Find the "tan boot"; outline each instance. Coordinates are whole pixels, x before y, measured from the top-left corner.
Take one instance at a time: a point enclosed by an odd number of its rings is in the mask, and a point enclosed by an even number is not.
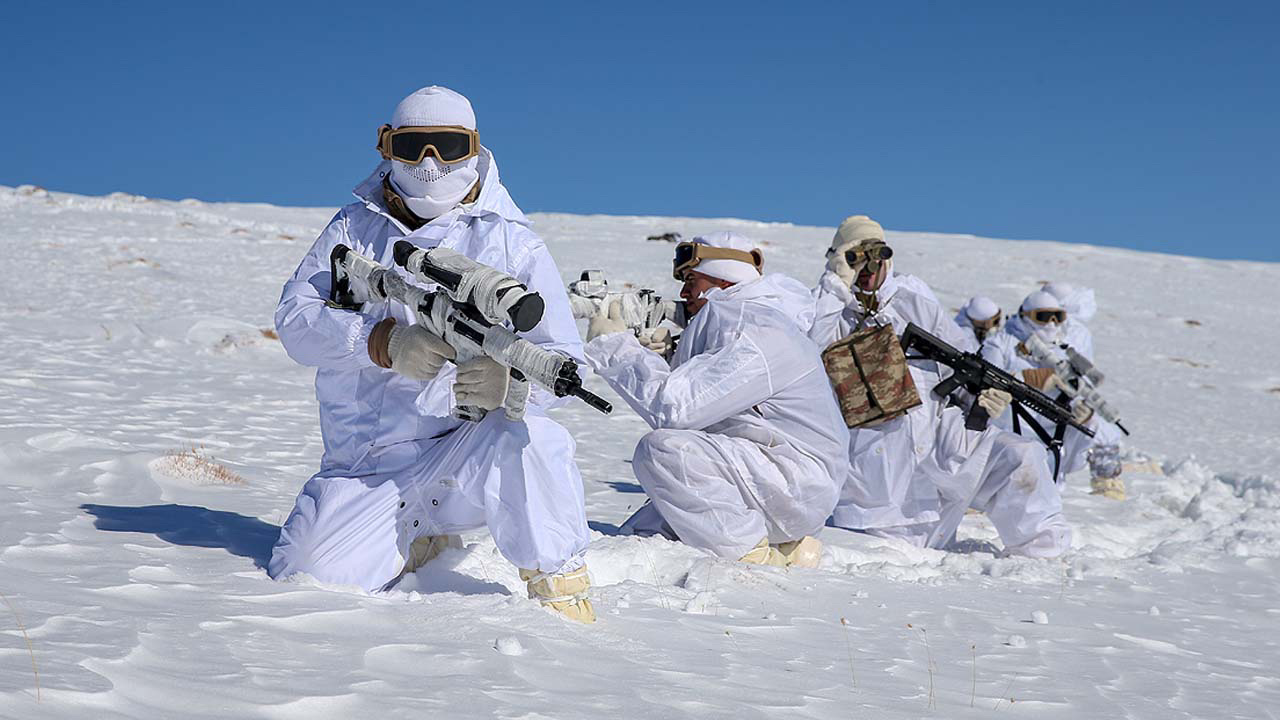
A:
[[[786,567],[788,563],[786,557],[769,543],[767,537],[761,539],[753,549],[749,551],[739,559],[741,562],[778,567]]]
[[[783,555],[788,567],[817,568],[820,562],[822,549],[822,542],[811,536],[805,536],[799,540],[781,543],[775,546],[778,552]]]
[[[551,609],[570,619],[587,624],[594,623],[596,619],[593,607],[587,596],[590,585],[586,564],[566,573],[553,574],[541,573],[535,570],[520,569],[520,577],[527,582],[529,599],[539,599],[543,606]]]
[[[1091,494],[1096,495],[1101,495],[1109,499],[1120,501],[1126,500],[1127,495],[1125,485],[1121,477],[1106,478],[1098,477],[1091,478]]]
[[[446,549],[462,549],[462,542],[459,535],[423,535],[414,540],[409,549],[409,554],[401,575],[413,572],[422,567],[440,554]]]

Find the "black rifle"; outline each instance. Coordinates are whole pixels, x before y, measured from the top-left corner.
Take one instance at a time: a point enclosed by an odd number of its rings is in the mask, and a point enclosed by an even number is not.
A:
[[[1061,462],[1062,431],[1069,425],[1092,438],[1094,431],[1076,421],[1069,406],[1028,385],[1009,373],[985,360],[979,354],[959,350],[913,324],[909,324],[901,338],[901,344],[908,360],[922,359],[932,361],[951,369],[952,373],[935,386],[933,393],[940,400],[949,398],[961,387],[975,398],[965,418],[966,429],[980,431],[986,428],[990,418],[987,413],[976,401],[977,394],[988,388],[1004,391],[1013,397],[1010,406],[1013,413],[1015,433],[1019,430],[1019,420],[1025,422],[1053,453],[1055,460],[1054,476],[1056,481]],[[1055,425],[1058,431],[1050,435],[1031,412],[1035,412]]]

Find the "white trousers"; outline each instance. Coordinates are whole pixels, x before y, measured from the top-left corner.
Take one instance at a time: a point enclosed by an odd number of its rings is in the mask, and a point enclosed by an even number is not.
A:
[[[964,429],[964,415],[957,408],[947,408],[940,419],[933,451],[915,469],[916,479],[925,478],[936,488],[940,504],[939,519],[935,521],[869,529],[874,535],[898,538],[916,545],[943,548],[952,541],[966,510],[971,507],[985,513],[996,529],[1008,553],[1037,557],[1055,557],[1070,548],[1071,530],[1062,514],[1061,495],[1050,474],[1043,445],[1036,440],[1019,436],[992,426],[981,432]]]
[[[578,560],[588,543],[582,480],[573,459],[574,443],[568,432],[549,418],[529,413],[523,422],[511,422],[500,412],[490,412],[481,423],[464,423],[441,438],[405,442],[376,450],[376,457],[363,459],[354,471],[324,470],[305,484],[283,528],[268,565],[268,574],[279,579],[303,571],[324,582],[357,585],[369,591],[382,588],[400,576],[410,545],[418,536],[452,534],[488,527],[500,552],[518,568],[555,572]]]
[[[928,545],[941,549],[951,542],[967,508],[972,508],[985,513],[1000,536],[1006,553],[1036,557],[1056,557],[1070,548],[1072,532],[1062,513],[1062,502],[1058,486],[1054,483],[1040,442],[991,427],[980,433],[963,429],[963,418],[957,414],[957,421],[948,423],[940,440],[952,448],[976,441],[978,447],[955,472],[939,480],[938,485],[942,505],[941,520],[930,528]]]
[[[660,531],[663,519],[682,542],[725,558],[739,559],[765,537],[772,543],[786,542],[818,533],[830,511],[830,503],[808,505],[788,492],[798,484],[788,479],[780,468],[789,464],[771,462],[762,446],[741,438],[690,430],[657,429],[642,437],[633,456],[633,472],[651,502],[624,525],[624,532],[643,534]],[[812,472],[824,472],[815,460]]]

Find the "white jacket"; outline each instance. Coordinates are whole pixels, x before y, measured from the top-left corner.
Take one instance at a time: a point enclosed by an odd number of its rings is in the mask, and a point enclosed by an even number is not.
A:
[[[670,365],[654,352],[644,349],[630,333],[615,333],[597,338],[585,347],[593,367],[653,429],[699,430],[710,434],[746,440],[757,445],[785,480],[785,486],[768,490],[785,494],[787,498],[760,498],[779,526],[808,525],[812,515],[819,526],[834,506],[846,472],[847,433],[817,349],[803,331],[812,321],[812,303],[808,289],[787,276],[772,274],[759,279],[706,293],[707,302],[686,327]],[[807,519],[778,517],[786,507]]]
[[[475,202],[456,208],[412,233],[389,215],[382,198],[382,182],[391,165],[385,161],[353,191],[358,201],[343,207],[325,228],[284,288],[275,316],[275,326],[286,351],[296,362],[317,368],[316,387],[325,450],[320,473],[375,470],[380,449],[403,442],[437,437],[455,428],[461,422],[451,417],[454,366],[450,363],[432,382],[420,383],[374,365],[367,352],[367,339],[376,322],[393,315],[399,323],[412,322],[407,307],[397,302],[366,303],[358,312],[327,306],[331,283],[329,256],[336,243],[343,243],[362,255],[391,267],[395,240],[405,237],[422,247],[445,246],[508,273],[541,295],[547,305],[541,324],[522,336],[540,345],[582,359],[581,344],[560,273],[542,240],[530,229],[530,223],[500,183],[497,167],[490,152],[483,147],[479,165],[481,190]],[[532,412],[553,402],[550,393],[535,391],[529,402]]]

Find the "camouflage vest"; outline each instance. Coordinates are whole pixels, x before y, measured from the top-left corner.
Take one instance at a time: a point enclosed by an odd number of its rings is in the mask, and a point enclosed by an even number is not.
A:
[[[822,358],[839,403],[846,425],[851,428],[872,426],[900,416],[922,403],[909,370],[899,339],[890,325],[856,329],[852,334],[834,343],[822,352]]]

